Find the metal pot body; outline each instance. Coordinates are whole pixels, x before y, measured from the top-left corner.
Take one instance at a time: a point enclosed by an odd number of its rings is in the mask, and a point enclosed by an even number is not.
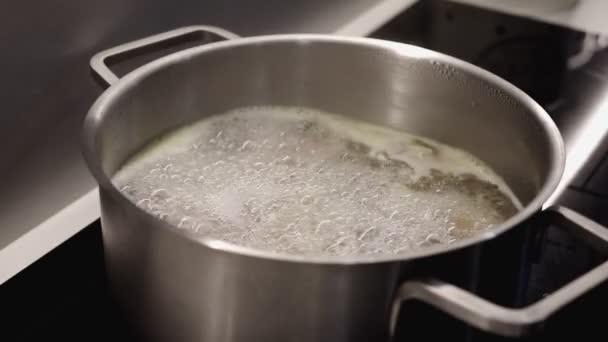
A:
[[[126,310],[126,316],[146,340],[165,341],[382,341],[387,339],[391,295],[397,282],[398,263],[347,265],[292,263],[262,258],[256,258],[204,247],[167,229],[159,229],[157,223],[125,208],[102,191],[102,225],[107,270],[113,291],[118,301]]]
[[[139,330],[150,339],[178,341],[381,341],[388,337],[392,302],[399,284],[411,277],[440,275],[446,267],[462,269],[461,276],[466,277],[470,252],[483,242],[519,226],[540,209],[560,180],[564,155],[559,133],[547,114],[532,100],[510,84],[467,63],[417,47],[370,39],[306,35],[289,35],[236,39],[188,49],[157,60],[134,71],[115,83],[100,97],[87,116],[84,131],[85,158],[100,185],[103,237],[109,279],[117,298]],[[143,212],[121,194],[111,183],[111,177],[126,159],[160,134],[208,116],[239,107],[253,105],[282,105],[311,107],[422,135],[469,151],[485,161],[507,181],[525,207],[519,214],[487,234],[451,245],[431,248],[415,253],[385,257],[306,259],[248,250],[218,242],[198,239]],[[448,255],[461,255],[450,263],[442,262]]]

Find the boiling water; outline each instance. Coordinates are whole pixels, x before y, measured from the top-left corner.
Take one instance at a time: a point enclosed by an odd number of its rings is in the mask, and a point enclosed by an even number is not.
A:
[[[173,132],[145,148],[127,163],[113,178],[114,183],[141,208],[181,229],[187,229],[201,235],[263,250],[302,255],[352,255],[397,253],[439,243],[447,244],[482,232],[503,221],[518,210],[517,202],[502,180],[481,162],[466,152],[420,137],[326,113],[303,108],[267,107],[250,107],[214,116]]]

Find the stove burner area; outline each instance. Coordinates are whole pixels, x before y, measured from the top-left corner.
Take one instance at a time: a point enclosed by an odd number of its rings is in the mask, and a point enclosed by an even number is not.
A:
[[[51,252],[5,283],[0,288],[0,302],[2,306],[0,317],[2,324],[2,341],[40,341],[44,340],[63,341],[133,341],[134,339],[113,303],[108,289],[104,267],[100,220],[96,221]]]
[[[137,341],[112,299],[106,284],[100,222],[97,221],[0,287],[0,302],[2,306],[3,337],[8,341],[73,340],[100,341]],[[533,226],[537,233],[522,242],[521,234],[514,234],[499,239],[480,249],[476,269],[456,270],[465,274],[476,273],[476,292],[485,298],[509,307],[522,307],[534,302],[606,260],[608,254],[591,249],[580,243],[577,251],[559,246],[549,246],[557,241],[554,235],[561,235],[565,239],[576,239],[559,228],[551,226],[543,227],[542,221]],[[493,336],[469,327],[445,315],[426,305],[416,302],[407,302],[402,307],[397,329],[395,341],[425,341],[436,338],[445,341],[506,341],[511,339]],[[603,317],[591,312],[601,312],[608,295],[608,286],[600,286],[548,320],[544,329],[524,341],[553,341],[556,337],[581,338],[585,341],[604,340],[602,325]],[[517,242],[521,248],[513,248]],[[572,262],[564,263],[569,257]]]
[[[567,172],[567,186],[556,200],[608,227],[608,124],[605,118],[608,113],[608,37],[584,32],[447,1],[429,0],[416,3],[369,36],[422,46],[463,59],[497,74],[524,90],[544,107],[558,124],[572,161],[579,163]],[[96,221],[0,287],[2,341],[72,341],[137,341],[112,298],[106,280],[100,222]],[[471,252],[455,254],[453,258],[474,258],[467,269],[449,269],[442,276],[488,300],[507,307],[521,308],[540,300],[608,259],[607,249],[595,248],[564,229],[539,219],[488,242]],[[603,311],[608,300],[608,284],[603,284],[570,304],[553,316],[533,335],[519,340],[528,341],[554,341],[558,338],[579,341],[607,341],[608,333],[604,327]],[[423,303],[413,301],[402,304],[394,341],[430,341],[434,339],[453,342],[511,341],[515,338],[499,337],[482,332],[446,315]],[[457,263],[445,257],[443,263]]]

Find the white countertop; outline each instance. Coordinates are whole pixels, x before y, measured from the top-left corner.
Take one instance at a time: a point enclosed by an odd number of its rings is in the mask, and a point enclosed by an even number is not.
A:
[[[588,32],[608,34],[608,1],[604,0],[498,0],[451,0],[451,1],[464,3],[530,18]]]

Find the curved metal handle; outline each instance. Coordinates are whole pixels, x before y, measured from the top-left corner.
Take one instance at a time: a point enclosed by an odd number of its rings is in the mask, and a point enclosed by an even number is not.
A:
[[[435,279],[425,279],[404,282],[399,288],[394,302],[390,325],[390,335],[394,336],[396,322],[402,301],[416,299],[433,306],[450,315],[484,331],[506,336],[516,337],[530,334],[550,316],[560,309],[602,283],[608,279],[608,260],[600,265],[564,286],[550,295],[526,307],[520,309],[506,308],[490,302],[456,286]],[[608,229],[569,209],[561,207],[552,207],[541,213],[555,216],[563,227],[582,237],[591,244],[604,250],[608,249]]]
[[[240,38],[237,35],[225,30],[219,28],[208,26],[189,26],[165,32],[127,43],[99,52],[91,58],[90,65],[91,69],[95,73],[109,86],[118,81],[119,77],[114,74],[106,64],[107,59],[112,58],[121,57],[141,52],[145,49],[156,48],[161,48],[167,43],[184,37],[193,34],[203,34],[203,41],[214,42],[231,39]]]

